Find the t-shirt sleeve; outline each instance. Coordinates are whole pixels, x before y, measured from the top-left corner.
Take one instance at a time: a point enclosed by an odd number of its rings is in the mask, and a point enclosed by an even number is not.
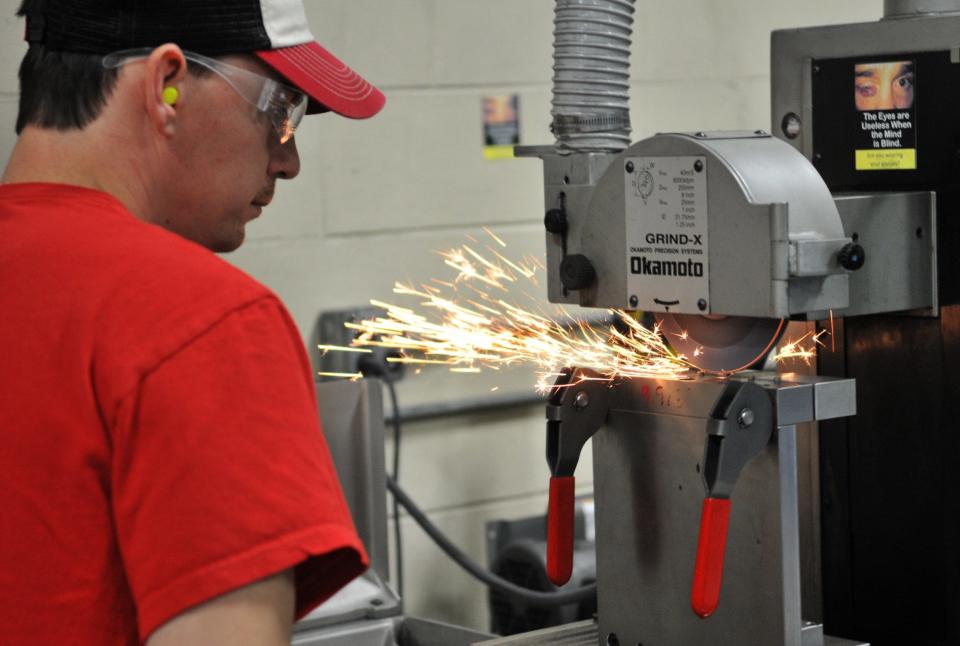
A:
[[[147,373],[136,390],[126,398],[113,435],[112,491],[117,536],[131,591],[136,602],[141,639],[182,611],[222,594],[290,568],[295,568],[298,619],[364,570],[367,558],[350,518],[320,426],[310,370],[300,339],[283,306],[272,296],[234,310]]]

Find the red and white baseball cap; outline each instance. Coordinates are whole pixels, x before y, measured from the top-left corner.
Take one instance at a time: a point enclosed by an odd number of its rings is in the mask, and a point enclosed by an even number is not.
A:
[[[309,29],[302,0],[107,0],[24,0],[20,13],[27,18],[26,40],[33,44],[41,44],[51,50],[96,54],[105,54],[126,49],[156,46],[172,41],[183,49],[211,56],[252,52],[311,99],[308,112],[332,111],[350,118],[361,119],[373,116],[384,107],[385,97],[379,90],[319,44]]]

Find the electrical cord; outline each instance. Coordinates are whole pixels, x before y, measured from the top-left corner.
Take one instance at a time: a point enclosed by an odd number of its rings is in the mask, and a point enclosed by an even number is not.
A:
[[[439,547],[464,570],[492,589],[515,601],[541,606],[550,605],[564,605],[581,602],[595,598],[596,592],[596,583],[566,592],[544,592],[527,589],[494,574],[476,563],[462,551],[431,522],[425,514],[393,479],[387,476],[387,488],[418,524]]]
[[[387,488],[393,494],[393,505],[396,552],[397,594],[403,599],[403,571],[402,542],[399,507],[403,507],[432,540],[453,560],[468,573],[492,589],[512,600],[536,606],[558,606],[596,599],[596,583],[566,592],[543,592],[522,587],[493,573],[476,563],[435,526],[398,484],[402,430],[402,422],[395,385],[398,375],[390,373],[387,369],[390,365],[371,362],[366,367],[364,374],[380,376],[387,387],[391,403],[394,434],[394,449],[391,474],[386,477]]]

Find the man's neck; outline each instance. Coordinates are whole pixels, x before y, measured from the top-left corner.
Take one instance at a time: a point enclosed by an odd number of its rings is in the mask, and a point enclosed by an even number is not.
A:
[[[36,182],[65,184],[98,190],[111,194],[127,207],[135,216],[143,218],[147,213],[147,192],[140,182],[136,181],[134,166],[123,158],[124,149],[111,148],[105,140],[88,131],[60,132],[27,126],[20,135],[0,180],[1,184]]]

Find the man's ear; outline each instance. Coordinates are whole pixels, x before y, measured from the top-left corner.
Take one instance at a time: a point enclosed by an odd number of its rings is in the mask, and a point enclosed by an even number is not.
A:
[[[174,44],[165,44],[154,49],[145,62],[144,85],[144,98],[147,111],[157,130],[168,137],[172,137],[175,131],[177,111],[184,98],[183,82],[187,72],[187,63],[181,48]],[[168,90],[173,87],[175,92]]]

